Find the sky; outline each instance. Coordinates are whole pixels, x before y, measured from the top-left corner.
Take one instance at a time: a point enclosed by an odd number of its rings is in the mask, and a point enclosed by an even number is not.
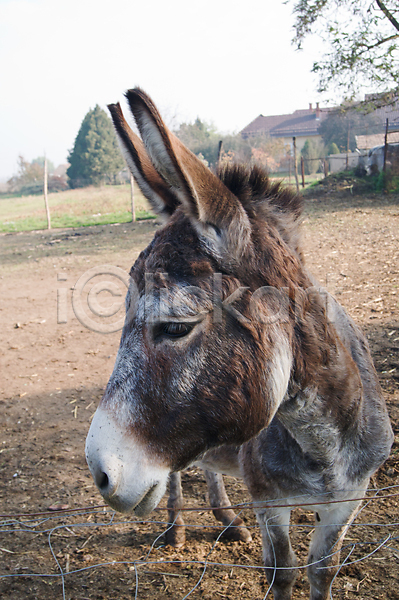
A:
[[[238,132],[260,114],[267,115],[289,113],[324,99],[316,94],[317,82],[311,71],[312,64],[324,50],[321,41],[314,37],[306,42],[304,51],[298,52],[292,44],[293,30],[292,4],[287,6],[278,0],[0,0],[0,180],[7,179],[17,172],[17,162],[19,154],[29,161],[45,154],[56,165],[65,163],[85,114],[97,104],[105,108],[109,102],[123,101],[123,91],[138,85],[151,95],[169,125],[200,118],[215,125],[222,132]]]

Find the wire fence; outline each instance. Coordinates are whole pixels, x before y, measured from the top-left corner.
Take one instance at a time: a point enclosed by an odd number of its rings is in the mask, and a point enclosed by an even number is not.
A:
[[[185,549],[185,555],[177,551],[166,552],[163,540],[166,531],[174,525],[161,518],[148,520],[124,518],[103,505],[92,507],[65,511],[16,515],[0,515],[0,552],[2,556],[0,567],[0,582],[30,580],[50,581],[52,598],[68,600],[83,589],[88,590],[94,582],[83,578],[95,572],[105,571],[109,576],[117,569],[118,581],[124,582],[126,591],[135,599],[161,597],[157,592],[160,577],[164,594],[169,588],[168,580],[179,579],[185,585],[173,586],[173,598],[185,599],[195,595],[206,578],[219,577],[222,571],[227,578],[234,572],[240,572],[244,586],[248,572],[257,574],[262,582],[260,599],[272,598],[271,586],[267,585],[261,558],[261,548],[258,526],[251,515],[245,524],[255,539],[258,552],[240,551],[232,544],[230,553],[219,553],[221,538],[228,528],[219,525],[209,517],[211,506],[183,508],[186,528],[203,536],[210,531],[216,532],[216,539],[208,543],[201,556],[196,556],[196,544]],[[331,598],[347,597],[348,589],[337,586],[342,568],[383,559],[386,566],[392,560],[396,571],[399,558],[399,523],[392,519],[399,495],[399,484],[381,489],[369,490],[367,497],[351,522],[342,547],[339,567],[331,585]],[[315,528],[324,526],[298,517],[298,510],[309,510],[309,503],[296,498],[294,504],[282,498],[274,508],[292,506],[295,512],[290,528],[294,551],[302,535],[308,541]],[[252,502],[233,505],[241,518],[255,506]],[[84,554],[95,537],[98,556],[104,555],[105,559],[97,561],[92,555]],[[367,569],[355,586],[351,583],[355,596],[369,576]],[[310,566],[303,551],[296,569],[300,572]],[[125,545],[129,536],[128,557],[121,556],[121,545]],[[79,567],[77,563],[86,556],[91,564]],[[114,560],[108,559],[115,551],[116,546],[119,556]],[[263,507],[271,503],[257,503],[257,507]],[[160,515],[167,509],[161,508],[155,514]],[[151,588],[149,577],[155,579]],[[375,508],[379,507],[377,521]],[[271,521],[267,527],[274,528]],[[21,548],[30,550],[21,553]]]

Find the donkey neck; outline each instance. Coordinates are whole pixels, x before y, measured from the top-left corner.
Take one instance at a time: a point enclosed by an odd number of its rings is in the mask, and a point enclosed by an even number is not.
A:
[[[336,342],[337,351],[330,359],[329,364],[321,368],[312,385],[303,388],[292,381],[286,395],[277,413],[277,418],[299,445],[304,453],[308,453],[318,460],[330,462],[334,461],[338,450],[344,446],[347,440],[353,439],[354,428],[360,430],[364,427],[363,405],[364,401],[362,385],[358,369],[346,348],[338,338]]]

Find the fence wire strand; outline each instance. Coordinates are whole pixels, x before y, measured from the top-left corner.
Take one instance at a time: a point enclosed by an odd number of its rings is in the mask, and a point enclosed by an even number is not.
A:
[[[134,598],[138,600],[140,591],[140,570],[144,566],[151,568],[176,564],[197,566],[201,571],[194,585],[180,600],[186,600],[200,587],[209,567],[222,567],[232,569],[256,570],[265,573],[267,568],[261,564],[245,564],[214,561],[211,558],[223,535],[233,524],[234,519],[226,526],[185,522],[186,529],[213,529],[219,532],[210,549],[202,560],[168,560],[164,558],[158,560],[153,554],[157,549],[162,548],[161,539],[175,524],[176,520],[181,513],[177,514],[173,523],[161,519],[147,520],[131,518],[119,520],[111,509],[95,507],[54,514],[41,517],[36,512],[34,519],[27,516],[16,518],[9,515],[0,517],[0,536],[27,534],[46,537],[48,547],[55,565],[55,572],[3,573],[0,566],[0,581],[12,578],[38,578],[60,580],[60,598],[67,600],[66,587],[67,579],[97,569],[111,568],[118,566],[125,567],[134,572]],[[64,568],[58,558],[54,544],[54,540],[60,532],[66,532],[69,536],[76,535],[75,530],[90,529],[113,528],[116,532],[119,527],[130,527],[139,528],[141,525],[152,526],[157,532],[145,555],[133,560],[124,560],[100,562],[77,569],[70,570],[68,563]],[[340,549],[332,550],[330,554],[317,561],[298,565],[293,569],[300,571],[341,553],[341,558],[330,586],[330,596],[334,599],[333,586],[343,567],[366,561],[383,549],[391,550],[394,556],[399,559],[399,530],[392,531],[399,526],[399,522],[373,522],[369,520],[363,523],[355,522],[359,515],[369,507],[372,502],[381,502],[399,495],[399,485],[369,490],[373,495],[364,498],[364,503],[355,513],[336,544],[353,529],[361,532],[361,528],[370,528],[376,532],[384,528],[391,530],[382,536],[371,541],[350,541]],[[276,514],[264,521],[266,532],[270,542],[273,554],[273,574],[262,600],[269,598],[277,571],[288,568],[278,566],[271,533],[273,521],[280,515]],[[300,504],[297,497],[291,505],[289,499],[281,499],[273,508],[290,506],[294,508],[310,506],[306,501]],[[317,527],[326,527],[332,525],[298,523],[287,525],[290,529],[313,530]],[[255,506],[259,508],[260,503],[249,502],[232,506],[240,509],[239,516],[246,510]],[[205,513],[210,507],[193,507],[185,510],[186,517],[188,511]],[[363,546],[366,552],[359,557],[351,557],[355,550],[363,552]],[[259,529],[258,525],[244,524],[247,529]],[[0,545],[0,551],[14,553]],[[88,519],[100,517],[102,520],[92,522]],[[81,551],[89,541],[90,537],[82,545]],[[155,575],[160,572],[149,571]],[[329,568],[320,565],[320,569]],[[71,522],[74,518],[79,522]],[[104,547],[104,555],[108,551]]]

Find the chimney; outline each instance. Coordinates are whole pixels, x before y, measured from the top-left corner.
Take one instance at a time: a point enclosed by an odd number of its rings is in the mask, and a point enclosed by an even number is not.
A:
[[[320,111],[319,102],[317,102],[316,105],[316,119],[320,119]]]
[[[309,111],[312,111],[312,103],[309,103]]]

